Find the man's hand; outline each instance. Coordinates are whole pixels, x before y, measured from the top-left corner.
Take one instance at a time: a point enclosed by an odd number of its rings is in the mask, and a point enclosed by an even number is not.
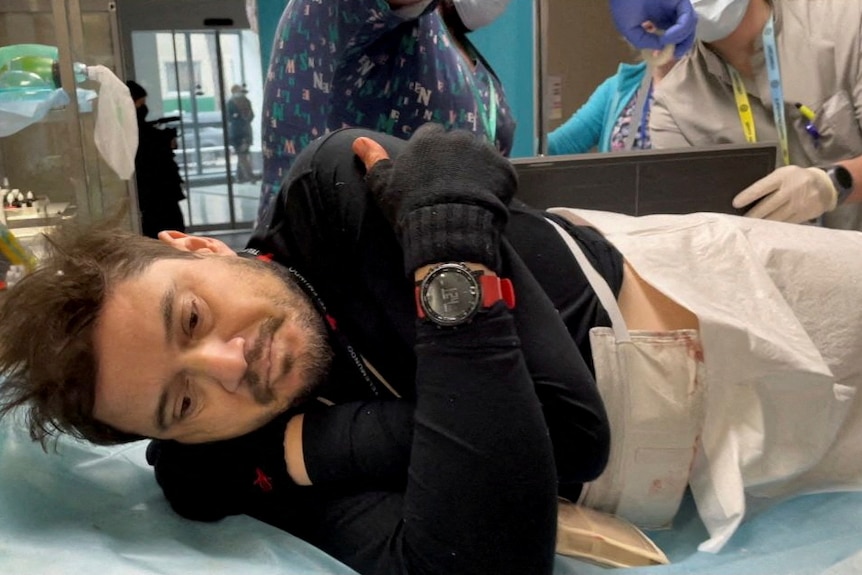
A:
[[[801,223],[818,217],[824,213],[833,210],[837,204],[837,191],[826,172],[819,168],[804,168],[792,165],[779,168],[742,191],[734,198],[732,203],[735,208],[739,209],[756,202],[754,206],[746,212],[744,216],[796,223]]]
[[[376,202],[399,236],[405,257],[405,271],[410,275],[423,264],[444,261],[474,262],[495,270],[499,267],[499,236],[508,218],[508,207],[517,187],[517,178],[511,163],[492,146],[472,133],[461,130],[447,131],[437,124],[425,124],[417,130],[394,162],[388,159],[386,152],[368,138],[358,138],[352,147],[367,169],[366,182]]]
[[[368,187],[389,222],[397,231],[396,214],[400,201],[393,201],[388,204],[383,202],[391,175],[392,163],[387,152],[379,143],[368,137],[358,137],[352,145],[352,150],[362,162],[366,171],[365,181]],[[388,199],[395,200],[395,198]]]
[[[680,59],[692,46],[695,39],[697,16],[689,0],[610,0],[610,8],[615,25],[627,40],[638,49],[660,50],[669,45],[675,45],[674,56]],[[663,36],[647,31],[643,25],[650,21],[657,29],[665,31]]]
[[[353,151],[363,163],[368,174],[372,169],[380,160],[388,160],[389,156],[386,150],[378,143],[372,139],[367,137],[359,137],[354,142],[352,146]]]

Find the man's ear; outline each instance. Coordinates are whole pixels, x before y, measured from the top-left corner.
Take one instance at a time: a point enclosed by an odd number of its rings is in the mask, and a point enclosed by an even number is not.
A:
[[[237,256],[236,252],[223,242],[217,239],[209,237],[189,235],[178,231],[169,230],[171,231],[163,231],[158,234],[158,239],[163,242],[179,250],[201,254],[212,254],[224,256]]]

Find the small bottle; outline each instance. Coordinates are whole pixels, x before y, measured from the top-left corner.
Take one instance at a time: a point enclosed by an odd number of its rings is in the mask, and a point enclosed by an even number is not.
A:
[[[5,205],[10,208],[13,207],[14,201],[15,199],[15,195],[13,190],[11,190],[6,194],[5,199]]]
[[[10,191],[9,186],[8,179],[5,175],[2,182],[2,186],[0,186],[0,197],[2,197],[4,207],[8,207],[9,203],[7,200],[7,195]]]
[[[12,202],[12,207],[19,208],[22,206],[23,196],[19,189],[13,189],[12,192],[13,199]]]
[[[25,203],[26,207],[33,207],[34,197],[32,191],[28,190],[25,197]]]

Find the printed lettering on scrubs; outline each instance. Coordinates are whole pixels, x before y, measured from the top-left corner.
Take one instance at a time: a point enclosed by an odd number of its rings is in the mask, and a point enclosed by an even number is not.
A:
[[[314,139],[330,131],[347,126],[362,127],[408,139],[413,131],[425,122],[435,122],[450,128],[466,129],[486,137],[507,156],[513,145],[515,124],[502,87],[490,67],[468,44],[467,51],[474,56],[475,67],[464,57],[438,12],[432,9],[414,19],[405,19],[395,10],[380,10],[378,0],[353,0],[349,2],[297,1],[288,3],[275,35],[272,57],[267,75],[263,106],[262,150],[264,163],[263,185],[259,216],[279,189],[297,155]]]

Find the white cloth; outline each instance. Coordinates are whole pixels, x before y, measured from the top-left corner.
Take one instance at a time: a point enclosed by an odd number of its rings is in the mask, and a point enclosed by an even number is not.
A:
[[[617,247],[642,279],[698,316],[707,384],[703,428],[689,482],[701,517],[712,538],[700,545],[701,550],[718,551],[729,539],[745,515],[748,498],[775,498],[813,491],[862,488],[862,407],[856,390],[862,380],[862,234],[717,214],[662,215],[639,217],[585,210],[572,211],[598,228]]]
[[[606,408],[611,430],[611,444],[608,464],[601,476],[584,487],[579,504],[619,516],[643,528],[652,529],[668,527],[679,509],[687,484],[703,419],[703,401],[705,393],[700,347],[697,331],[688,329],[666,332],[629,331],[615,298],[607,283],[597,272],[572,237],[555,223],[549,220],[568,246],[611,319],[612,327],[591,328],[590,337],[597,386]]]
[[[129,180],[135,169],[135,158],[139,142],[139,136],[135,106],[127,86],[111,70],[104,66],[87,66],[88,78],[100,83],[97,113],[94,134],[96,147],[105,161],[121,179]]]

